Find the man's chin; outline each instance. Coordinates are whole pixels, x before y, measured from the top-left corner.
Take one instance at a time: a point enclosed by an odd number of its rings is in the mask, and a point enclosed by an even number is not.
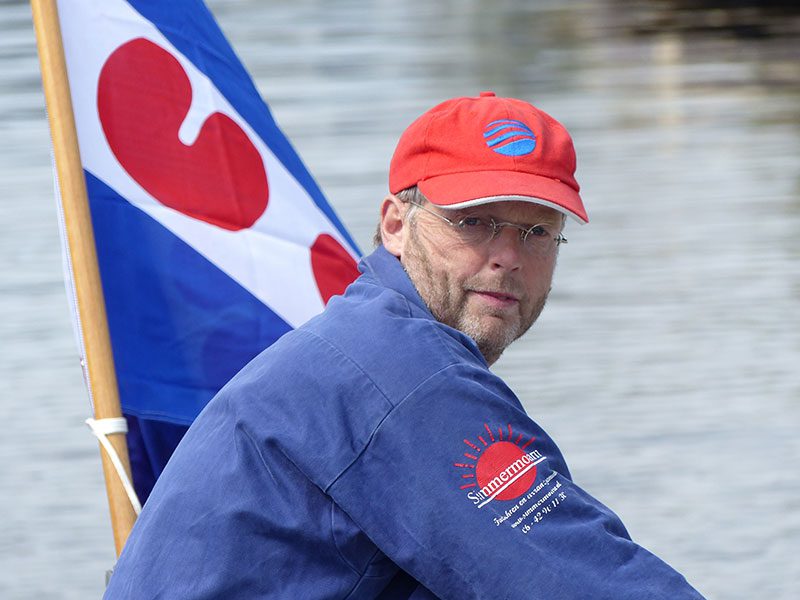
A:
[[[493,363],[511,343],[519,337],[519,322],[509,323],[508,319],[504,319],[496,316],[483,315],[479,318],[471,318],[465,321],[459,329],[471,337],[476,343],[489,364]]]
[[[477,315],[469,319],[476,332],[480,332],[486,339],[495,340],[502,340],[512,336],[513,339],[520,326],[520,318],[518,314],[510,314],[503,312],[492,311]]]

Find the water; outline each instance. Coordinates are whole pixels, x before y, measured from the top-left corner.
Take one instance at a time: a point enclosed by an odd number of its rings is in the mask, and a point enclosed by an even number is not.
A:
[[[533,334],[510,349],[496,367],[539,421],[560,444],[578,482],[620,513],[635,539],[675,566],[709,598],[800,598],[800,482],[795,472],[800,456],[800,319],[797,312],[800,293],[800,70],[797,14],[780,9],[781,1],[723,11],[724,3],[660,4],[501,1],[427,2],[296,1],[291,3],[232,0],[209,3],[283,127],[362,248],[368,249],[392,149],[403,127],[426,108],[447,97],[490,89],[531,100],[563,121],[573,133],[579,156],[578,176],[591,217],[590,226],[569,225],[551,301]],[[0,412],[0,598],[98,598],[114,553],[96,445],[81,422],[89,412],[74,348],[62,280],[47,132],[29,9],[23,2],[0,2],[0,311],[0,379],[4,382]]]

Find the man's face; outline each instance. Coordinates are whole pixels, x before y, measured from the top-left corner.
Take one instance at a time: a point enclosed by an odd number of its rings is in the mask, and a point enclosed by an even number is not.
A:
[[[527,331],[542,311],[551,286],[557,251],[544,256],[526,250],[521,242],[519,229],[507,227],[494,239],[484,244],[465,244],[451,226],[422,210],[417,210],[410,223],[405,223],[409,230],[404,239],[401,261],[415,286],[433,314],[438,320],[465,333],[474,339],[489,364],[496,361],[508,345]],[[560,213],[547,207],[525,202],[507,201],[492,203],[461,211],[445,210],[428,204],[424,207],[456,221],[467,215],[524,225],[547,224],[551,231],[559,232],[564,221]]]

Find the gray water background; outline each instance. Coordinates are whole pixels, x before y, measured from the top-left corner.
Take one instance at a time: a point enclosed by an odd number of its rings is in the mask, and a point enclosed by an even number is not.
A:
[[[421,112],[444,98],[487,90],[528,99],[559,118],[573,133],[579,157],[578,176],[591,217],[590,226],[569,225],[550,304],[531,335],[511,348],[496,366],[534,417],[560,444],[577,482],[618,512],[635,539],[673,565],[710,599],[800,599],[800,320],[797,303],[800,296],[800,42],[797,13],[773,8],[683,8],[691,3],[378,0],[374,1],[219,1],[208,3],[284,129],[363,250],[369,249],[378,203],[385,193],[388,161],[400,131]],[[46,123],[29,8],[23,1],[0,1],[0,399],[0,599],[100,597],[104,571],[113,564],[113,548],[96,443],[82,423],[89,410],[77,360],[63,284]]]

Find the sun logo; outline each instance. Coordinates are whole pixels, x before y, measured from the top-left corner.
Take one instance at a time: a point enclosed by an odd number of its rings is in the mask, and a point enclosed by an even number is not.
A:
[[[479,509],[494,500],[513,500],[526,493],[536,480],[537,465],[546,458],[537,450],[525,451],[536,439],[534,435],[523,445],[519,445],[525,435],[521,434],[513,441],[513,428],[509,423],[506,430],[502,427],[497,428],[497,437],[488,424],[484,424],[486,435],[477,435],[478,444],[467,439],[463,440],[469,449],[462,455],[474,462],[462,463],[454,463],[455,468],[468,470],[460,475],[465,482],[459,489],[470,490],[467,495]]]

